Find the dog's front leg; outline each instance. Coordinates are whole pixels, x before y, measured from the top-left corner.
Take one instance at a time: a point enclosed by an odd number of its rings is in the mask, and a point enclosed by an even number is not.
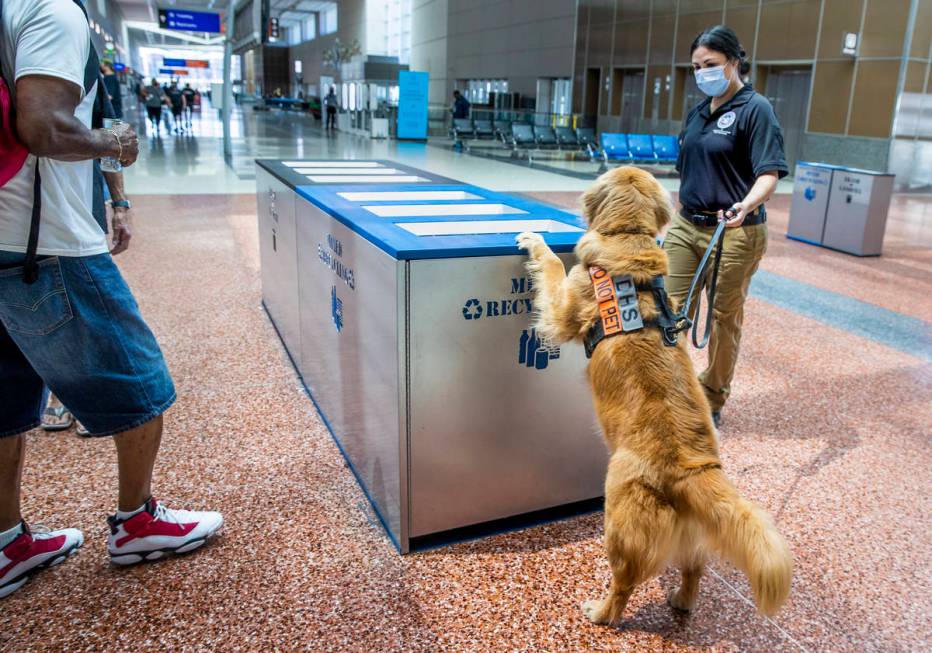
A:
[[[524,232],[517,237],[518,248],[528,251],[529,261],[526,265],[534,291],[535,324],[540,335],[551,343],[557,345],[573,339],[578,333],[580,327],[577,312],[578,294],[568,280],[563,262],[548,246],[541,235],[533,232]]]
[[[562,262],[551,249],[540,234],[533,232],[522,232],[517,238],[518,248],[527,251],[529,258],[527,267],[535,286],[540,288],[543,283],[552,287],[559,286],[562,282],[566,275],[565,268]]]

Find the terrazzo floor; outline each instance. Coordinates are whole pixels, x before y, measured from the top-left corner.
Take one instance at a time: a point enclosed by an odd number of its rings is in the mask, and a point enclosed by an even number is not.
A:
[[[157,496],[174,506],[220,509],[227,519],[222,536],[198,554],[142,567],[117,570],[107,560],[105,515],[114,507],[116,481],[113,446],[106,440],[82,441],[72,433],[30,433],[24,483],[24,510],[30,521],[83,528],[88,542],[76,558],[40,576],[0,604],[0,650],[5,651],[736,651],[924,651],[932,649],[932,499],[929,482],[932,366],[923,360],[755,299],[749,300],[738,378],[721,435],[724,467],[744,495],[770,510],[797,557],[794,585],[788,605],[772,620],[754,613],[744,576],[724,564],[713,564],[702,583],[699,609],[689,618],[674,615],[663,600],[676,575],[672,571],[635,591],[618,630],[594,626],[583,619],[578,604],[605,592],[610,571],[601,549],[600,513],[403,557],[395,552],[302,389],[260,304],[254,196],[135,196],[137,238],[119,261],[167,357],[178,388],[179,402],[167,413],[165,438],[156,474]],[[770,251],[763,267],[928,320],[932,272],[928,244],[891,229],[894,244],[882,259],[860,261],[782,239],[785,210],[773,206]]]

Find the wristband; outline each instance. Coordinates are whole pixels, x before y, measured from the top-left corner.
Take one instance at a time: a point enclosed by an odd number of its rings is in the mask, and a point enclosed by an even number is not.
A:
[[[111,201],[111,207],[116,208],[124,208],[128,210],[132,208],[131,202],[127,198],[122,200],[115,200]]]

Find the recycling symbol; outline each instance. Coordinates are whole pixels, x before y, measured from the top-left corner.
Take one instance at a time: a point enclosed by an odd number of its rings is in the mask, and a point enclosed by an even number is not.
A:
[[[465,304],[463,308],[463,315],[465,320],[476,320],[481,318],[483,311],[480,301],[477,299],[469,299]]]
[[[816,192],[812,187],[807,187],[804,192],[804,196],[806,200],[811,201],[815,200]]]

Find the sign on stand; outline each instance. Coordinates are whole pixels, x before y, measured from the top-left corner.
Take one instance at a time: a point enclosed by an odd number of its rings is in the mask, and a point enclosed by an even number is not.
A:
[[[397,135],[398,139],[427,140],[428,115],[428,90],[429,76],[428,72],[399,71],[399,80],[398,130]]]

